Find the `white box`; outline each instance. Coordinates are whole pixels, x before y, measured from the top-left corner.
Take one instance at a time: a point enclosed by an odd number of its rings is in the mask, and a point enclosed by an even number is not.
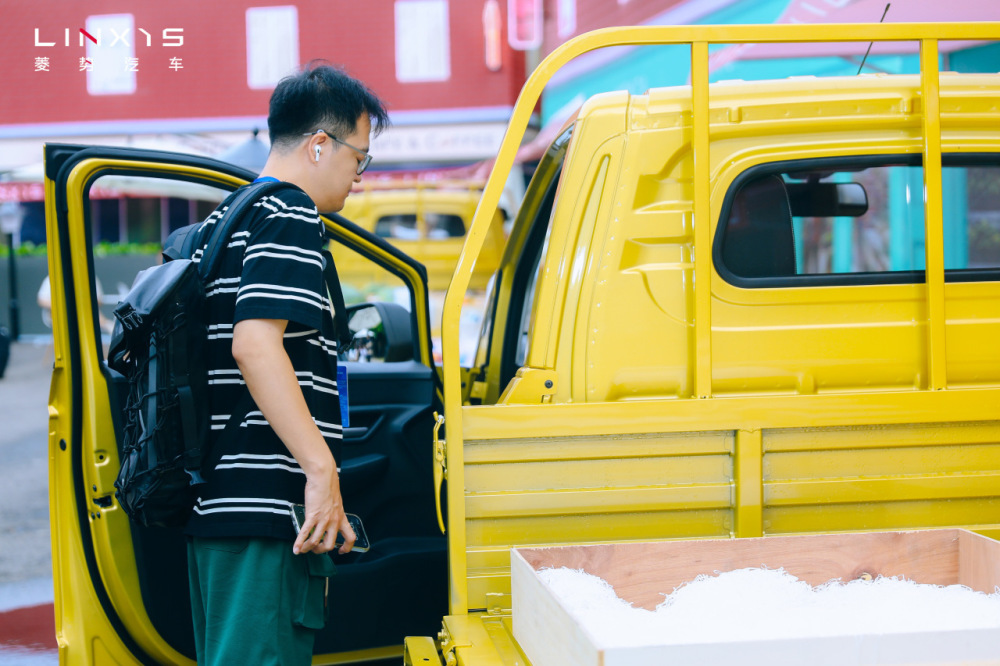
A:
[[[636,666],[674,664],[765,664],[769,666],[810,664],[1000,664],[1000,631],[992,629],[809,637],[775,640],[613,647],[598,645],[536,573],[539,569],[565,567],[584,570],[609,582],[619,596],[634,605],[652,610],[668,592],[700,575],[752,567],[780,568],[814,586],[836,579],[847,581],[864,576],[903,576],[916,582],[943,585],[961,584],[989,594],[1000,588],[1000,542],[960,529],[921,531],[612,544],[512,550],[511,562],[513,635],[533,666]]]

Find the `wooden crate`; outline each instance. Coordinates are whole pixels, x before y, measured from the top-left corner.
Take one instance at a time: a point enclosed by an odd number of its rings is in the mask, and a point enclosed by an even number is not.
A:
[[[536,574],[538,569],[566,567],[580,569],[608,581],[623,600],[650,610],[663,600],[663,594],[700,575],[751,567],[779,568],[815,586],[835,579],[849,581],[865,575],[902,576],[917,582],[943,585],[960,584],[991,594],[1000,586],[1000,542],[961,529],[941,530],[638,543],[523,549],[512,550],[511,569],[513,634],[533,666],[635,666],[671,664],[894,664],[1000,664],[1000,631],[977,629],[952,631],[805,637],[787,640],[623,647],[598,646]]]

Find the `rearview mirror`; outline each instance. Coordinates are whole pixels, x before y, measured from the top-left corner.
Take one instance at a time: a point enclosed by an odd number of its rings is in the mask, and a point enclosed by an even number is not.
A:
[[[867,193],[862,185],[857,183],[808,182],[802,183],[786,182],[785,186],[788,194],[791,212],[794,217],[860,217],[868,211],[868,202]]]
[[[352,341],[346,352],[346,360],[366,362],[399,362],[413,359],[413,334],[410,313],[400,305],[392,303],[373,302],[354,305],[347,308],[348,327],[352,335]]]

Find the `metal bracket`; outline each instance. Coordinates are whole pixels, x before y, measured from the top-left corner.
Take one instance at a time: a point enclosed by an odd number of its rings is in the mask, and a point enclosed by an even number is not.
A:
[[[457,658],[455,652],[457,645],[445,626],[444,625],[437,637],[441,648],[441,653],[446,666],[455,666],[457,663]]]
[[[504,391],[499,400],[498,404],[539,404],[547,401],[556,392],[558,375],[554,370],[525,367],[521,367],[517,371],[515,376]]]

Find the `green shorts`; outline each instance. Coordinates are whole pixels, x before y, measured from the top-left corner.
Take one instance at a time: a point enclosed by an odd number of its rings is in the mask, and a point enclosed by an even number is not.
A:
[[[315,631],[323,627],[326,619],[327,577],[334,573],[334,566],[329,556],[315,554],[293,555],[291,543],[267,538],[211,538],[193,537],[188,540],[189,583],[198,663],[202,666],[237,664],[274,665],[311,664]]]

